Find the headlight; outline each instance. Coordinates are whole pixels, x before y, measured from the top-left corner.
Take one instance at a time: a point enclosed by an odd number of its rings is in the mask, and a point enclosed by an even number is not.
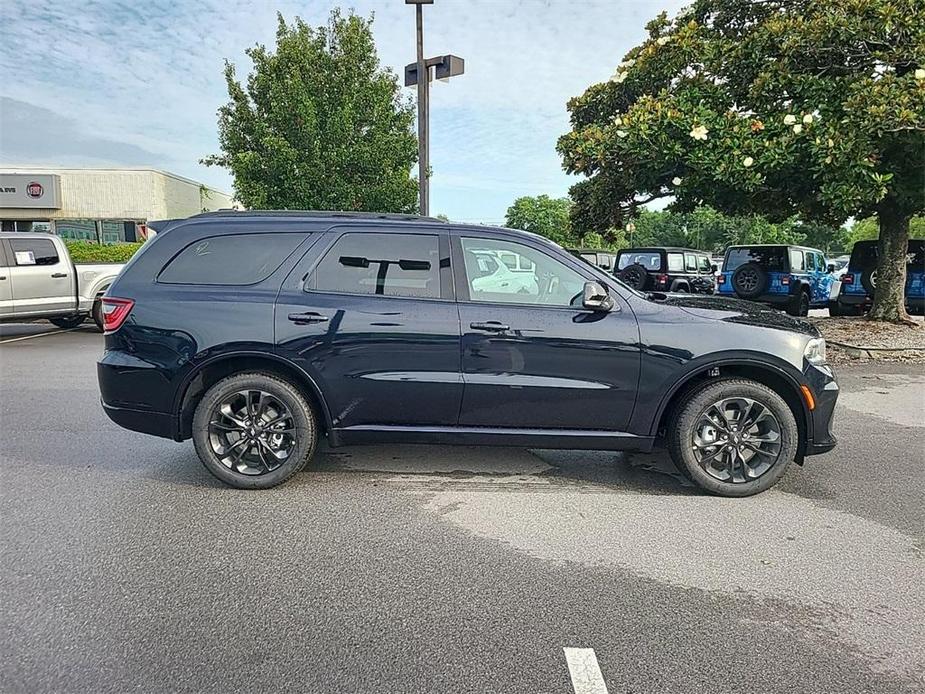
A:
[[[826,363],[826,344],[824,338],[813,338],[806,343],[803,355],[808,362],[815,364],[822,364]]]

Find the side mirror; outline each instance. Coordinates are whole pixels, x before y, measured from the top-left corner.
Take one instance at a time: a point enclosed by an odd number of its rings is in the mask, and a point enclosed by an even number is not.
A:
[[[827,267],[827,272],[830,273],[834,273],[836,268],[834,264],[829,264]]]
[[[585,282],[583,293],[583,300],[582,304],[584,308],[594,311],[607,312],[613,309],[614,305],[614,299],[609,295],[604,287],[598,283],[593,281]]]

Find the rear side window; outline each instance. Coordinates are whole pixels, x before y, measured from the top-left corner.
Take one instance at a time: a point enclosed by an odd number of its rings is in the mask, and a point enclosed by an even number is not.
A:
[[[15,265],[20,266],[45,265],[53,265],[58,263],[59,259],[53,241],[46,239],[10,239]]]
[[[697,271],[697,257],[693,254],[685,254],[685,269],[687,272],[696,273]]]
[[[754,247],[752,248],[731,248],[727,253],[723,268],[725,272],[732,272],[742,265],[753,261],[769,271],[786,271],[786,249],[782,247]]]
[[[684,258],[682,254],[678,253],[668,253],[667,256],[668,272],[682,272],[684,268]]]
[[[289,233],[261,233],[257,234],[224,235],[207,238],[195,242],[186,247],[167,264],[158,277],[159,283],[202,285],[249,285],[263,281],[272,274],[295,249],[304,238],[301,234]]]
[[[305,284],[306,291],[314,290],[341,293],[423,298],[440,298],[439,259],[439,240],[437,235],[354,233],[344,233],[325,255]],[[495,269],[501,264],[496,262]]]
[[[807,270],[804,261],[804,252],[797,250],[789,250],[790,264],[790,272],[797,272]]]

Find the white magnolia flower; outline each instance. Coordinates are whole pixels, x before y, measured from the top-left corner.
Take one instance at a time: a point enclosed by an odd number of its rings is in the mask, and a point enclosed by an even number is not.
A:
[[[626,78],[628,73],[624,71],[618,70],[611,78],[611,82],[622,83]]]
[[[798,124],[793,125],[793,131],[796,135],[801,133],[803,128],[802,126],[803,125],[798,123]]]
[[[925,79],[925,68],[919,68],[914,71],[914,78],[921,81]]]
[[[783,121],[785,125],[792,125],[796,123],[796,116],[792,114],[786,114]]]
[[[745,168],[748,168],[752,166],[754,162],[753,158],[750,156],[748,156],[743,159],[742,163]]]
[[[623,125],[623,119],[619,115],[612,117],[612,121],[615,125],[619,126]]]
[[[672,40],[672,36],[665,36],[658,38],[656,41],[657,45],[662,46],[663,46]]]
[[[696,140],[706,140],[708,135],[708,130],[705,126],[699,125],[694,127],[693,127],[689,133],[690,137]]]
[[[631,233],[635,231],[636,227],[636,225],[632,222],[630,222],[626,224],[625,229],[626,231]]]
[[[807,113],[803,116],[802,121],[805,124],[810,124],[813,122],[814,118],[812,114]]]
[[[625,61],[624,61],[618,66],[621,68],[629,68],[633,66],[636,62],[636,60],[634,59],[630,59]]]
[[[672,180],[672,184],[675,186],[679,186],[682,182],[682,178],[675,176]]]
[[[627,136],[627,132],[623,130],[617,130],[616,135],[620,138],[624,138]]]

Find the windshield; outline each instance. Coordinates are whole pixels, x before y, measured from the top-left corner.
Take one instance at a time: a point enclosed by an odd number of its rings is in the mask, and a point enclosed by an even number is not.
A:
[[[750,262],[754,262],[771,271],[787,271],[786,254],[786,248],[778,245],[773,247],[729,248],[723,267],[724,272],[732,272],[740,266]]]

